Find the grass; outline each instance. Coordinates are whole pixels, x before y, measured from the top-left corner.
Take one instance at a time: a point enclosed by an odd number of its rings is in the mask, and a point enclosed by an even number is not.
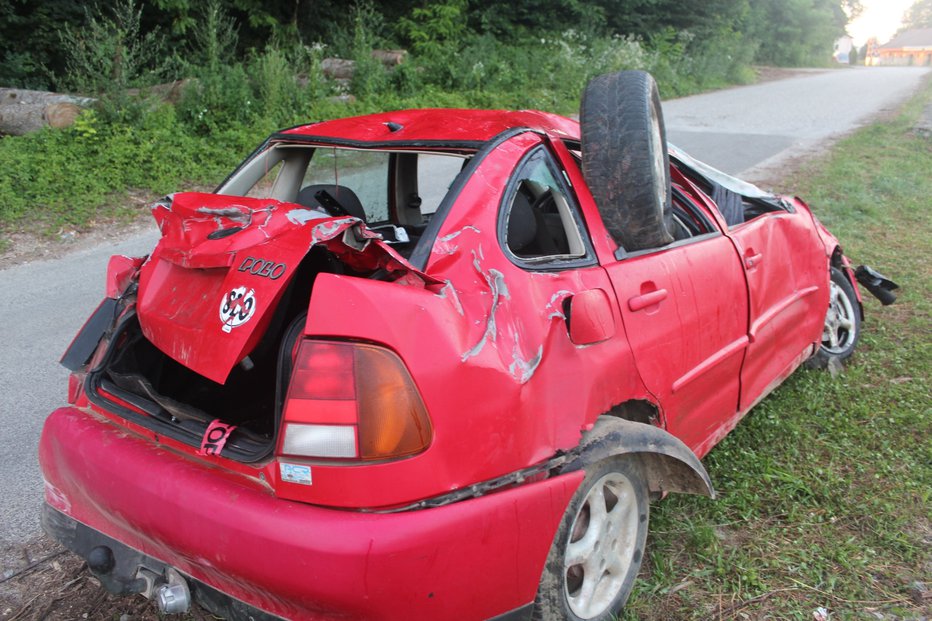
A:
[[[912,600],[911,586],[932,580],[932,395],[930,377],[932,250],[928,234],[932,229],[932,138],[911,131],[922,108],[932,100],[932,81],[897,116],[855,132],[792,180],[794,191],[807,199],[820,219],[838,236],[851,260],[874,266],[901,284],[900,298],[894,307],[882,307],[868,294],[862,343],[846,371],[834,377],[826,372],[801,370],[754,410],[704,461],[721,497],[717,500],[676,495],[653,507],[648,556],[623,620],[762,619],[813,619],[814,610],[824,606],[835,619],[920,619],[932,613],[930,599],[923,606]]]

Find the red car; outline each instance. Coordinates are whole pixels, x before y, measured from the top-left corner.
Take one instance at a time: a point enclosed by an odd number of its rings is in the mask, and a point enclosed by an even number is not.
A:
[[[799,199],[771,195],[700,164],[666,145],[656,85],[646,73],[624,72],[594,79],[584,95],[580,122],[534,111],[408,110],[304,125],[273,134],[212,193],[175,193],[152,208],[163,237],[147,258],[112,257],[107,274],[106,297],[62,358],[71,374],[68,404],[48,417],[41,442],[46,530],[83,558],[108,591],[154,597],[163,613],[184,612],[195,600],[218,616],[234,619],[608,619],[624,606],[643,558],[650,500],[671,491],[714,495],[700,459],[757,403],[806,360],[822,366],[846,359],[857,344],[862,310],[853,273],[837,242]],[[885,298],[894,284],[864,269],[862,280]]]

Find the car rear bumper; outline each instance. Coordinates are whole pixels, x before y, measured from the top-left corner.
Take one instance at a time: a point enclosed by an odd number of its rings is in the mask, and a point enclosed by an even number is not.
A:
[[[289,619],[485,619],[501,615],[520,619],[534,598],[544,563],[561,516],[584,474],[580,471],[477,498],[428,510],[373,514],[329,509],[278,499],[266,484],[180,455],[75,408],[62,408],[49,415],[40,444],[40,460],[46,482],[47,524],[54,521],[66,534],[50,529],[60,540],[72,529],[97,546],[112,541],[196,580],[195,595],[217,590],[237,604]],[[75,551],[90,550],[86,541]]]

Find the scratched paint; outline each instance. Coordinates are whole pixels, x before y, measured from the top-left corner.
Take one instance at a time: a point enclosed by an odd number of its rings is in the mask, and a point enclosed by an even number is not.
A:
[[[518,335],[515,333],[515,342],[512,352],[513,360],[509,367],[509,372],[520,384],[524,384],[531,379],[540,364],[543,357],[543,345],[539,346],[536,353],[531,359],[527,360],[523,358],[519,343]]]
[[[456,253],[459,249],[459,245],[451,243],[451,242],[467,231],[478,234],[482,233],[478,227],[471,225],[466,225],[460,229],[438,238],[435,243],[431,251],[434,254],[442,254],[451,255]]]
[[[479,354],[489,341],[495,342],[497,335],[496,313],[503,298],[508,299],[510,294],[501,271],[492,268],[487,273],[482,270],[479,257],[474,253],[474,259],[473,264],[476,270],[485,280],[492,297],[490,309],[486,321],[486,327],[479,341],[470,349],[462,354],[461,360],[464,361]],[[481,245],[479,249],[481,255]]]
[[[563,310],[563,301],[574,294],[572,291],[561,289],[553,294],[550,300],[545,307],[545,311],[550,313],[546,315],[548,320],[556,318],[564,320],[567,318]]]
[[[196,211],[201,214],[225,218],[235,221],[241,222],[246,225],[250,224],[252,216],[252,212],[245,207],[237,205],[227,207],[219,208],[200,207]]]
[[[444,299],[449,299],[460,316],[464,316],[464,310],[454,285],[448,279],[436,295]]]

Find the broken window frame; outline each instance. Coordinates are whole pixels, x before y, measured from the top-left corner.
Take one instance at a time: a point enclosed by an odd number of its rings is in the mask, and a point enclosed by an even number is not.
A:
[[[587,227],[574,192],[566,181],[565,173],[545,145],[537,145],[524,154],[514,169],[505,188],[499,206],[497,222],[497,237],[503,253],[514,265],[529,271],[550,271],[589,267],[598,263]],[[536,158],[547,168],[565,202],[562,206],[556,201],[557,209],[561,211],[561,219],[570,249],[574,244],[573,236],[582,249],[582,253],[547,255],[530,257],[520,256],[513,252],[508,243],[508,222],[513,203],[521,183],[530,178],[526,173],[530,167],[536,165]]]

